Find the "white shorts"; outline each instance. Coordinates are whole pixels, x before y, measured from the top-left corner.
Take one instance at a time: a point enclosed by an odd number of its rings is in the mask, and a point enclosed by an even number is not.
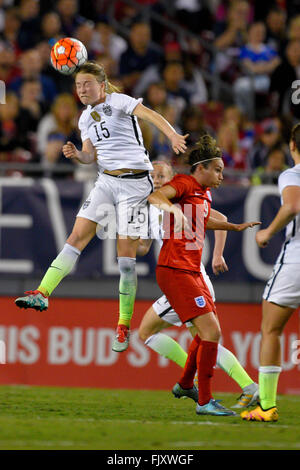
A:
[[[98,238],[116,238],[116,234],[128,236],[135,238],[149,238],[149,205],[147,198],[153,190],[153,183],[150,175],[138,179],[124,178],[120,178],[101,173],[98,178],[93,189],[79,211],[76,217],[82,217],[94,221],[100,226],[97,232]]]
[[[171,306],[166,296],[164,295],[151,305],[157,315],[163,320],[168,323],[179,327],[183,325],[179,317],[175,311]],[[214,302],[215,302],[215,293],[210,279],[206,272],[203,264],[201,264],[201,272],[208,287]],[[185,324],[187,328],[193,326],[192,322],[186,322]]]
[[[275,264],[272,274],[266,285],[263,295],[263,299],[279,305],[295,309],[300,306],[300,264]]]

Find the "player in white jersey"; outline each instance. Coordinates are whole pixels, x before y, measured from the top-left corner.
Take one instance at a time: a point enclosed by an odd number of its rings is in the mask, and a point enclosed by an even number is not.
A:
[[[187,354],[179,344],[169,336],[161,333],[161,331],[172,326],[181,326],[182,324],[177,314],[171,306],[164,294],[150,307],[143,317],[139,330],[139,337],[146,345],[159,354],[173,361],[183,368],[187,358]],[[256,403],[258,396],[258,387],[243,368],[234,355],[219,343],[218,347],[217,364],[243,389],[235,408],[244,408]],[[150,229],[151,239],[145,240],[140,240],[140,245],[137,253],[141,256],[145,255],[149,250],[153,240],[157,241],[161,248],[163,241],[163,211],[152,205],[150,207]],[[228,270],[226,263],[223,256],[223,252],[227,235],[227,231],[215,231],[215,243],[212,262],[213,272],[217,275]],[[172,167],[167,163],[163,161],[153,162],[154,169],[152,175],[155,190],[159,189],[162,185],[166,183],[174,176]],[[201,265],[201,272],[215,302],[215,296],[213,286],[202,262]],[[225,216],[219,212],[211,209],[212,216],[221,220],[228,220]],[[187,322],[186,327],[190,330],[192,337],[197,333],[191,322]]]
[[[295,166],[286,170],[279,176],[278,185],[281,198],[281,207],[273,220],[267,228],[257,232],[256,237],[257,244],[262,248],[266,246],[275,234],[285,228],[286,236],[282,249],[275,263],[272,275],[267,283],[263,294],[262,311],[262,322],[261,327],[262,337],[260,351],[259,384],[260,405],[251,412],[240,414],[244,420],[259,421],[278,421],[278,412],[276,404],[277,386],[281,368],[281,354],[280,337],[287,322],[292,314],[300,305],[300,124],[297,124],[292,130],[289,146]]]
[[[21,308],[33,308],[40,311],[48,308],[48,297],[64,277],[71,272],[81,252],[96,234],[97,227],[108,227],[110,237],[114,235],[110,230],[113,225],[116,229],[118,263],[120,272],[119,297],[119,320],[113,350],[120,352],[127,349],[129,342],[129,329],[134,306],[137,285],[136,272],[136,253],[139,237],[148,237],[148,205],[147,198],[154,188],[149,173],[152,168],[148,153],[145,149],[137,118],[144,119],[150,122],[169,138],[173,151],[177,154],[186,150],[185,140],[187,136],[181,136],[174,129],[160,114],[144,106],[141,99],[136,99],[121,93],[109,83],[103,67],[93,62],[86,62],[75,74],[76,91],[80,100],[86,107],[79,120],[82,142],[82,150],[78,150],[73,143],[68,142],[62,147],[65,157],[87,164],[98,161],[99,173],[94,187],[77,215],[73,229],[63,249],[52,263],[36,291],[25,292],[26,296],[16,299],[16,304]]]

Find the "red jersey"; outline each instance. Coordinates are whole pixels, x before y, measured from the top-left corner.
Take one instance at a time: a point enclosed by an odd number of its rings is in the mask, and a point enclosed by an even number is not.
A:
[[[165,211],[164,218],[164,236],[163,245],[160,251],[158,262],[158,266],[166,266],[179,269],[197,272],[199,273],[204,242],[206,224],[210,214],[211,198],[210,190],[201,186],[192,175],[188,175],[178,174],[174,178],[165,185],[171,185],[176,191],[176,196],[170,201],[174,204],[178,204],[183,212],[188,221],[190,229],[185,229],[180,232],[174,232],[174,215],[170,214]]]

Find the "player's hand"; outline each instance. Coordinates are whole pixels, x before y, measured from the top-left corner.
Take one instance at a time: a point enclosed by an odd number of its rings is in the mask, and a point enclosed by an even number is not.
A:
[[[261,222],[259,221],[256,221],[252,222],[247,222],[240,224],[236,224],[236,231],[241,232],[239,231],[243,231],[249,228],[251,228],[257,225],[261,225]]]
[[[213,272],[216,276],[227,271],[228,271],[228,267],[223,256],[213,256],[212,263],[212,268]]]
[[[185,152],[187,148],[186,144],[186,140],[189,135],[190,134],[187,134],[183,136],[177,133],[173,133],[170,139],[173,151],[178,155],[180,152],[183,153]]]
[[[65,157],[69,159],[76,158],[78,157],[79,152],[76,147],[72,142],[69,141],[63,146],[62,151]]]
[[[188,221],[186,217],[180,208],[175,207],[175,209],[173,213],[174,215],[174,232],[176,233],[181,232],[184,230],[188,230],[190,229]]]
[[[261,230],[256,233],[256,241],[258,246],[262,248],[266,247],[267,246],[270,239],[271,238],[267,230],[265,229]]]

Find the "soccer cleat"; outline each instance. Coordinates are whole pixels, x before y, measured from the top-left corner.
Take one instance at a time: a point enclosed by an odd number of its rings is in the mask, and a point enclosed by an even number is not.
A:
[[[251,406],[257,404],[259,397],[259,389],[258,384],[254,383],[243,389],[243,392],[237,400],[237,403],[231,408],[246,408]]]
[[[128,327],[125,325],[121,324],[117,326],[116,335],[114,341],[113,340],[112,350],[116,352],[122,352],[126,350],[128,348],[129,344],[130,333]]]
[[[36,290],[34,291],[26,291],[24,297],[20,297],[15,300],[16,305],[20,308],[25,308],[23,309],[32,308],[38,311],[42,311],[47,310],[48,306],[48,298],[41,293],[40,291]]]
[[[185,389],[181,387],[177,382],[173,387],[172,392],[175,398],[180,398],[184,397],[193,399],[196,403],[198,400],[198,390],[195,386],[195,385],[191,388],[189,389]]]
[[[210,400],[207,404],[203,405],[199,405],[199,403],[197,403],[196,409],[196,413],[200,415],[205,415],[226,416],[237,416],[237,414],[233,411],[224,407],[220,404],[218,400],[210,399]]]
[[[263,410],[259,404],[254,410],[248,411],[243,411],[240,415],[243,420],[252,421],[270,422],[272,421],[277,422],[279,417],[278,412],[276,407],[273,407],[267,410]]]

